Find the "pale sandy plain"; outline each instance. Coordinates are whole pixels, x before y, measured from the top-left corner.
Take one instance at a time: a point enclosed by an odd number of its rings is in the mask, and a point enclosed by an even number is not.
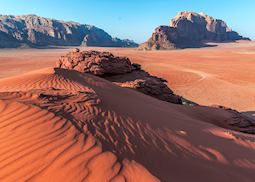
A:
[[[58,57],[69,50],[63,49],[43,50],[0,50],[0,181],[91,181],[95,182],[114,181],[167,181],[182,182],[186,181],[207,182],[221,181],[228,182],[253,182],[255,178],[255,136],[232,131],[215,126],[213,123],[231,119],[233,114],[220,109],[197,106],[191,107],[172,104],[161,101],[129,89],[119,87],[103,79],[87,74],[59,69],[47,68],[53,66]],[[242,111],[254,110],[254,84],[255,44],[241,43],[240,44],[222,45],[218,48],[194,49],[176,51],[142,52],[130,49],[110,49],[117,55],[126,55],[136,62],[142,64],[145,70],[169,80],[169,85],[175,92],[199,103],[207,105],[216,104],[232,107]]]

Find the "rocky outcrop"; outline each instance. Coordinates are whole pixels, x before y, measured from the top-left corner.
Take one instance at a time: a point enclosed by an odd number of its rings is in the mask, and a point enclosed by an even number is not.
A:
[[[75,49],[75,50],[60,58],[56,66],[60,68],[70,69],[72,70],[76,70],[80,72],[89,73],[99,76],[103,75],[124,74],[132,71],[132,66],[130,60],[126,57],[116,57],[112,54],[108,52],[89,51],[85,51],[81,52],[80,51],[79,49]]]
[[[215,105],[214,105],[210,107],[218,108],[222,109],[233,114],[234,115],[232,118],[228,119],[223,122],[216,122],[215,124],[221,127],[226,128],[230,128],[233,130],[239,131],[242,132],[251,134],[255,134],[255,121],[253,115],[249,116],[251,115],[247,113],[241,113],[237,111],[230,108],[228,108],[223,106]]]
[[[99,76],[118,85],[122,87],[133,89],[145,94],[164,101],[173,103],[178,104],[183,104],[194,105],[194,103],[188,101],[174,94],[172,90],[166,85],[166,80],[153,76],[141,69],[141,66],[137,64],[132,64],[128,57],[118,57],[108,52],[88,51],[81,51],[78,49],[76,49],[71,52],[64,56],[63,56],[57,61],[56,66],[58,68],[62,68],[72,70],[74,70],[85,73],[90,73],[94,75]]]
[[[179,13],[175,18],[170,21],[170,26],[159,26],[155,31],[150,39],[146,42],[140,45],[138,49],[147,50],[164,50],[180,48],[198,47],[202,47],[207,46],[206,43],[209,42],[224,42],[240,40],[249,40],[249,39],[241,36],[236,32],[231,30],[224,21],[216,19],[212,17],[202,13],[189,12],[185,11]]]
[[[164,101],[176,104],[182,104],[182,98],[174,94],[172,90],[166,85],[166,80],[151,75],[145,71],[136,66],[133,66],[133,71],[122,75],[110,75],[103,77],[106,79],[122,87],[133,89],[145,94]]]
[[[103,30],[91,25],[85,25],[74,22],[66,22],[47,18],[41,17],[35,15],[15,16],[6,16],[2,15],[0,18],[0,48],[13,48],[23,46],[37,47],[38,46],[90,46],[113,47],[135,47],[138,45],[130,40],[123,40],[116,38],[111,37],[110,35]]]

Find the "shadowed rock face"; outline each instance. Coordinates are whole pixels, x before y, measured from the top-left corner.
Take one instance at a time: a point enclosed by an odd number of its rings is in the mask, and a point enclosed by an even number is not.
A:
[[[32,46],[30,47],[43,46],[81,46],[79,45],[88,46],[115,47],[135,47],[138,45],[130,40],[123,40],[116,38],[111,37],[110,35],[103,30],[93,26],[89,25],[84,25],[74,22],[67,22],[41,17],[34,15],[28,15],[24,16],[0,16],[0,48],[11,47]]]
[[[170,21],[170,26],[159,26],[155,31],[150,39],[146,42],[140,45],[139,49],[146,50],[163,50],[181,48],[198,47],[202,47],[206,46],[205,42],[224,42],[240,40],[249,40],[249,39],[241,36],[236,32],[231,30],[224,21],[216,19],[212,17],[202,13],[188,12],[180,12],[175,18]]]
[[[104,78],[122,87],[127,88],[133,89],[140,92],[155,98],[168,102],[176,104],[184,104],[184,100],[180,97],[174,94],[172,90],[165,84],[166,81],[161,78],[156,77],[151,75],[145,71],[140,69],[133,68],[132,72],[120,75],[115,75],[105,76]],[[186,103],[189,104],[193,104],[191,103]]]
[[[81,53],[79,49],[75,49],[75,50],[62,57],[57,61],[56,66],[58,68],[62,68],[71,70],[75,70],[84,73],[90,73],[94,75],[99,76],[118,85],[122,87],[129,88],[133,89],[145,94],[164,101],[173,103],[178,104],[185,104],[194,105],[194,103],[189,102],[178,96],[174,94],[172,90],[165,84],[166,80],[153,76],[141,69],[141,66],[137,64],[132,64],[128,57],[117,57],[112,54],[108,52],[88,51],[82,51]]]
[[[234,114],[234,117],[230,119],[225,120],[224,122],[218,123],[214,123],[217,125],[221,127],[226,128],[230,127],[234,130],[242,132],[251,134],[255,134],[255,121],[252,115],[248,113],[240,113],[237,111],[230,108],[228,108],[223,106],[215,105],[211,106],[211,107],[223,109],[224,110]]]

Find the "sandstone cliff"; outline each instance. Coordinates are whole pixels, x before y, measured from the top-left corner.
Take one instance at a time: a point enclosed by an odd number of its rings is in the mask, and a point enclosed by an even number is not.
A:
[[[85,25],[74,22],[66,22],[47,18],[41,17],[35,15],[15,16],[8,16],[2,15],[0,18],[0,48],[12,48],[24,46],[36,47],[39,46],[81,46],[79,45],[88,46],[115,47],[135,47],[138,45],[130,40],[122,40],[111,36],[103,30],[91,25]]]
[[[146,50],[152,50],[150,49],[159,50],[163,50],[180,48],[199,47],[205,47],[207,42],[226,42],[240,40],[249,40],[249,39],[241,36],[236,32],[231,30],[224,21],[216,19],[203,13],[199,13],[191,12],[184,11],[179,13],[175,18],[170,21],[170,26],[160,26],[156,28],[151,38],[146,42],[140,45],[139,49]]]

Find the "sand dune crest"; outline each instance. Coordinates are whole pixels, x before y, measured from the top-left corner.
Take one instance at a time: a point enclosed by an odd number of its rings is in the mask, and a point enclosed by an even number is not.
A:
[[[226,181],[230,180],[236,182],[242,181],[252,182],[254,178],[253,162],[247,162],[250,158],[254,158],[254,136],[238,133],[238,137],[231,138],[227,136],[223,137],[222,133],[227,130],[232,135],[233,131],[223,129],[211,124],[232,118],[233,114],[220,109],[194,106],[190,107],[166,103],[135,91],[120,87],[100,78],[90,75],[66,70],[58,69],[53,72],[47,69],[18,77],[0,80],[0,180],[7,181],[22,181],[26,180],[37,181],[146,181],[186,181],[192,179],[199,181],[215,181],[219,179]],[[184,170],[188,173],[183,175]]]

